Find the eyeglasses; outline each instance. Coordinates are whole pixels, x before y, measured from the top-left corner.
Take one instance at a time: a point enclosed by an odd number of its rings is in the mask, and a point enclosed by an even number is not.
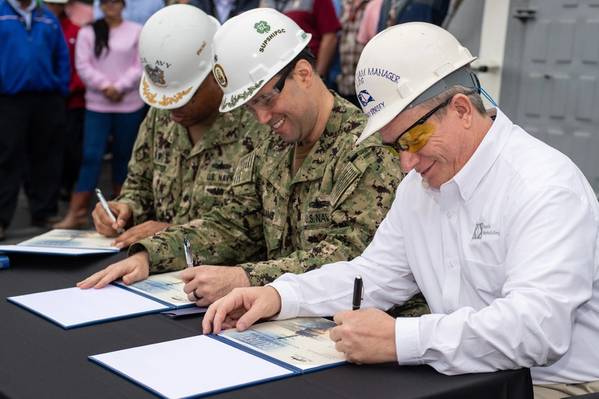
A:
[[[425,146],[435,130],[432,124],[426,124],[427,120],[436,112],[449,104],[453,98],[453,95],[429,111],[400,134],[394,143],[390,144],[390,146],[398,155],[402,151],[409,151],[407,152],[415,153]]]
[[[284,89],[286,80],[293,69],[293,66],[288,68],[284,69],[279,78],[269,93],[262,94],[259,96],[257,96],[246,103],[246,106],[252,111],[256,108],[271,108],[273,104],[276,99]]]

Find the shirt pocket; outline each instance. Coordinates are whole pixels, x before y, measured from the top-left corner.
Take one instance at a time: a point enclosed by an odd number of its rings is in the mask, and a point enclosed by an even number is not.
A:
[[[506,276],[504,264],[490,263],[474,259],[466,259],[462,266],[462,284],[465,284],[472,290],[487,304],[491,303],[493,300],[502,296],[502,289],[506,279]]]

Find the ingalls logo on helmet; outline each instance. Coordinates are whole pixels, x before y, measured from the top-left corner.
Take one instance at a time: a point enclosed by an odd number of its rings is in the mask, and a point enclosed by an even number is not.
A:
[[[365,106],[370,102],[376,101],[374,99],[367,90],[361,90],[358,94],[357,96],[360,102],[363,107]]]

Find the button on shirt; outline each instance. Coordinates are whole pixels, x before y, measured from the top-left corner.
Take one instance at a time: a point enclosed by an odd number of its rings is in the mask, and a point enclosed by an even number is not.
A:
[[[387,308],[394,304],[403,302],[421,289],[433,313],[417,318],[397,318],[395,328],[397,356],[399,364],[429,364],[445,375],[530,367],[534,383],[575,383],[599,380],[599,351],[594,349],[599,333],[598,203],[592,189],[579,169],[564,155],[528,134],[497,110],[496,120],[471,158],[455,177],[436,190],[427,187],[418,173],[412,171],[399,186],[393,206],[379,228],[372,242],[361,256],[349,262],[338,262],[300,276],[285,275],[273,283],[283,299],[280,318],[302,315],[328,315],[350,308],[354,275],[360,274],[364,280],[365,296],[363,307]]]

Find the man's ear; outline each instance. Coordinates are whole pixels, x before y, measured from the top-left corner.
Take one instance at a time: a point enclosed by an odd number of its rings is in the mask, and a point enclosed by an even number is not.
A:
[[[469,98],[464,94],[460,93],[455,95],[452,101],[452,105],[454,109],[457,113],[459,119],[462,121],[464,128],[469,128],[472,126],[473,114],[475,110],[473,105]]]
[[[312,66],[308,61],[304,59],[300,59],[296,64],[293,72],[295,76],[297,83],[303,86],[308,87],[312,85],[315,76],[315,72]]]

